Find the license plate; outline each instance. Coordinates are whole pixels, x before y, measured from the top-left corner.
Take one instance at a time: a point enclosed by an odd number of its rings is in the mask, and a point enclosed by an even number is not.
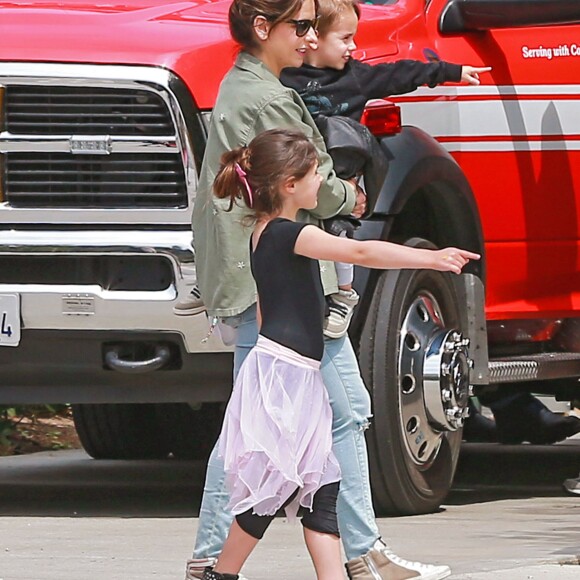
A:
[[[0,294],[0,346],[18,346],[20,339],[20,298],[18,294]]]

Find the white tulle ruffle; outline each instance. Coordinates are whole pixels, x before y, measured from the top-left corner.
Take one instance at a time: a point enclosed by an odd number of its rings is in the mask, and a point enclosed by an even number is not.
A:
[[[295,517],[300,505],[311,510],[314,493],[322,486],[340,480],[340,470],[332,449],[332,414],[326,389],[322,380],[319,361],[309,359],[260,335],[256,345],[248,355],[240,370],[227,408],[219,444],[219,453],[223,457],[230,500],[229,508],[235,516],[252,508],[257,515],[274,515],[298,489],[297,494],[285,508],[288,517]]]

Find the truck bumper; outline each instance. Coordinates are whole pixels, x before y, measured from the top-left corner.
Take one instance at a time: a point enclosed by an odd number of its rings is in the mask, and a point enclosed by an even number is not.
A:
[[[217,337],[212,336],[205,342],[209,327],[205,313],[189,316],[177,316],[172,311],[177,301],[187,296],[195,282],[195,264],[191,230],[143,231],[87,230],[81,231],[50,231],[2,230],[0,236],[0,295],[18,295],[22,330],[159,332],[181,334],[186,353],[218,352],[226,350]],[[107,259],[112,260],[132,279],[133,283],[119,282],[113,290],[106,282],[107,275],[96,276],[96,272],[103,270]],[[139,289],[139,280],[148,280],[148,263],[162,266],[166,272],[165,281],[148,290]],[[55,267],[62,258],[69,272],[55,272]],[[28,271],[26,283],[20,283],[18,268]],[[89,259],[92,264],[87,275],[86,263]],[[86,270],[78,277],[72,270]]]
[[[23,329],[20,345],[16,348],[0,347],[0,405],[70,403],[152,403],[175,402],[193,403],[226,401],[231,391],[233,362],[231,352],[187,354],[183,346],[182,336],[174,333],[146,332],[35,330]],[[171,361],[161,369],[150,372],[129,374],[115,371],[105,365],[105,353],[114,345],[125,345],[129,348],[162,343],[171,350]]]

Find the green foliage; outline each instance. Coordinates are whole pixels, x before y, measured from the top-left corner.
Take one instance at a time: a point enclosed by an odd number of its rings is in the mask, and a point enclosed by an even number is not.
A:
[[[27,418],[33,422],[40,417],[49,417],[67,412],[69,407],[68,405],[60,404],[58,405],[27,405],[5,406],[0,406],[0,449],[10,447],[11,443],[10,439],[19,429],[22,419]]]

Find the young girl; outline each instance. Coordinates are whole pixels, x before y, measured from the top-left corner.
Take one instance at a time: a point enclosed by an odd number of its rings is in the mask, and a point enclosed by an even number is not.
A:
[[[294,516],[300,506],[307,509],[302,521],[306,541],[319,580],[336,580],[343,577],[336,510],[340,471],[332,449],[332,413],[319,369],[324,347],[323,337],[324,299],[318,260],[344,261],[372,268],[428,268],[459,273],[469,260],[480,258],[477,254],[455,248],[432,251],[377,241],[357,241],[333,236],[312,225],[295,221],[299,210],[315,208],[321,182],[316,149],[304,134],[297,130],[276,129],[262,132],[247,146],[225,153],[214,186],[217,198],[230,199],[229,210],[241,199],[251,211],[247,218],[256,222],[250,244],[252,273],[256,281],[260,318],[260,334],[256,345],[242,364],[227,410],[219,443],[219,453],[223,457],[234,523],[214,569],[206,568],[203,578],[207,580],[235,579],[243,564],[279,509],[285,507],[287,515]]]

